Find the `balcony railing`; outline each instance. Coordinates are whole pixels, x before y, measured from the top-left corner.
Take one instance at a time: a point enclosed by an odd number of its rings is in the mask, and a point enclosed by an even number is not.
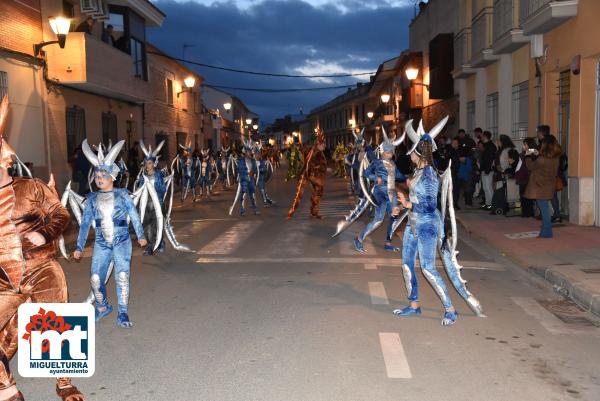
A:
[[[107,44],[94,36],[80,32],[70,32],[67,37],[65,48],[61,49],[57,46],[48,46],[48,75],[50,79],[54,79],[62,84],[102,95],[109,96],[133,102],[143,102],[150,97],[148,82],[134,77],[132,71],[133,61],[130,55]]]
[[[471,28],[465,28],[456,35],[454,43],[454,65],[456,69],[457,69],[464,65],[468,65],[470,63],[471,53]]]
[[[518,10],[518,0],[495,0],[494,4],[493,25],[494,42],[511,30],[518,28],[519,23],[518,18],[515,18],[515,10]]]
[[[520,6],[520,10],[521,22],[525,20],[531,16],[535,14],[545,6],[554,0],[522,0]]]
[[[549,31],[560,25],[565,21],[577,15],[578,0],[520,0],[520,23],[525,34],[541,34]]]
[[[493,8],[487,6],[476,18],[473,22],[472,27],[472,51],[471,56],[474,57],[478,54],[491,47],[492,31]]]

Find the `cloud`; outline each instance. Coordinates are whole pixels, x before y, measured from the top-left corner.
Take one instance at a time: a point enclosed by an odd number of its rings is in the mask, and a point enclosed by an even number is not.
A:
[[[406,1],[371,1],[368,6],[354,0],[344,0],[333,3],[322,0],[299,1],[262,0],[226,1],[185,1],[163,0],[154,3],[167,14],[163,27],[148,30],[148,40],[167,53],[181,58],[184,43],[195,46],[186,48],[186,59],[204,63],[248,70],[301,74],[312,74],[375,71],[380,63],[397,55],[407,47],[408,25],[412,16],[412,6],[406,7]],[[288,113],[296,114],[300,108],[307,111],[333,98],[344,91],[309,92],[277,94],[251,93],[253,92],[229,91],[238,96],[266,122]],[[368,78],[339,78],[324,80],[273,78],[230,73],[198,67],[197,71],[210,83],[236,87],[293,88],[352,84]]]

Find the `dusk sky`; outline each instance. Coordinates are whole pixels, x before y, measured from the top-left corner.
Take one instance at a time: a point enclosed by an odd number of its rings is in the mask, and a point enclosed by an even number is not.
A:
[[[238,69],[289,74],[312,75],[376,71],[380,63],[396,56],[408,46],[408,25],[414,14],[414,0],[369,1],[347,0],[333,2],[324,0],[247,0],[225,1],[200,0],[190,1],[159,0],[154,2],[167,16],[162,27],[148,30],[149,40],[167,54],[181,58],[184,44],[193,46],[186,49],[185,55],[187,60]],[[260,115],[263,124],[286,114],[298,114],[301,108],[306,112],[345,91],[338,89],[318,92],[284,93],[261,93],[227,90],[242,99],[250,109]],[[368,80],[368,75],[352,78],[318,79],[264,77],[226,72],[199,67],[194,67],[209,84],[251,88],[301,88],[345,85]]]

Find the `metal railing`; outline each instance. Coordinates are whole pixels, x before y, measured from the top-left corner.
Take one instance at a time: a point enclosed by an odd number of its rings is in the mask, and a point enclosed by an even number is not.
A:
[[[493,19],[493,35],[494,41],[498,40],[502,36],[513,29],[518,28],[518,18],[515,18],[515,9],[519,11],[519,0],[495,0],[494,4]]]
[[[562,1],[560,0],[521,0],[520,5],[520,21],[521,23],[527,19],[531,16],[535,14],[541,9],[550,3],[554,1]]]
[[[465,28],[456,35],[454,42],[454,67],[459,69],[462,65],[466,65],[470,63],[471,55],[471,28]]]
[[[493,12],[493,8],[489,7],[482,11],[473,22],[472,27],[472,51],[471,55],[472,57],[486,49],[491,47],[492,30]]]

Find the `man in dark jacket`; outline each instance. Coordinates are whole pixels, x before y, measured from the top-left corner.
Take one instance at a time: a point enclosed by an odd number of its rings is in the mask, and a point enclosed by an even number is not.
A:
[[[494,190],[493,185],[493,179],[494,175],[493,168],[494,161],[496,157],[497,149],[491,140],[492,134],[488,130],[483,132],[482,140],[484,149],[479,161],[481,174],[482,187],[485,194],[485,205],[482,206],[482,209],[491,210],[491,204]]]

